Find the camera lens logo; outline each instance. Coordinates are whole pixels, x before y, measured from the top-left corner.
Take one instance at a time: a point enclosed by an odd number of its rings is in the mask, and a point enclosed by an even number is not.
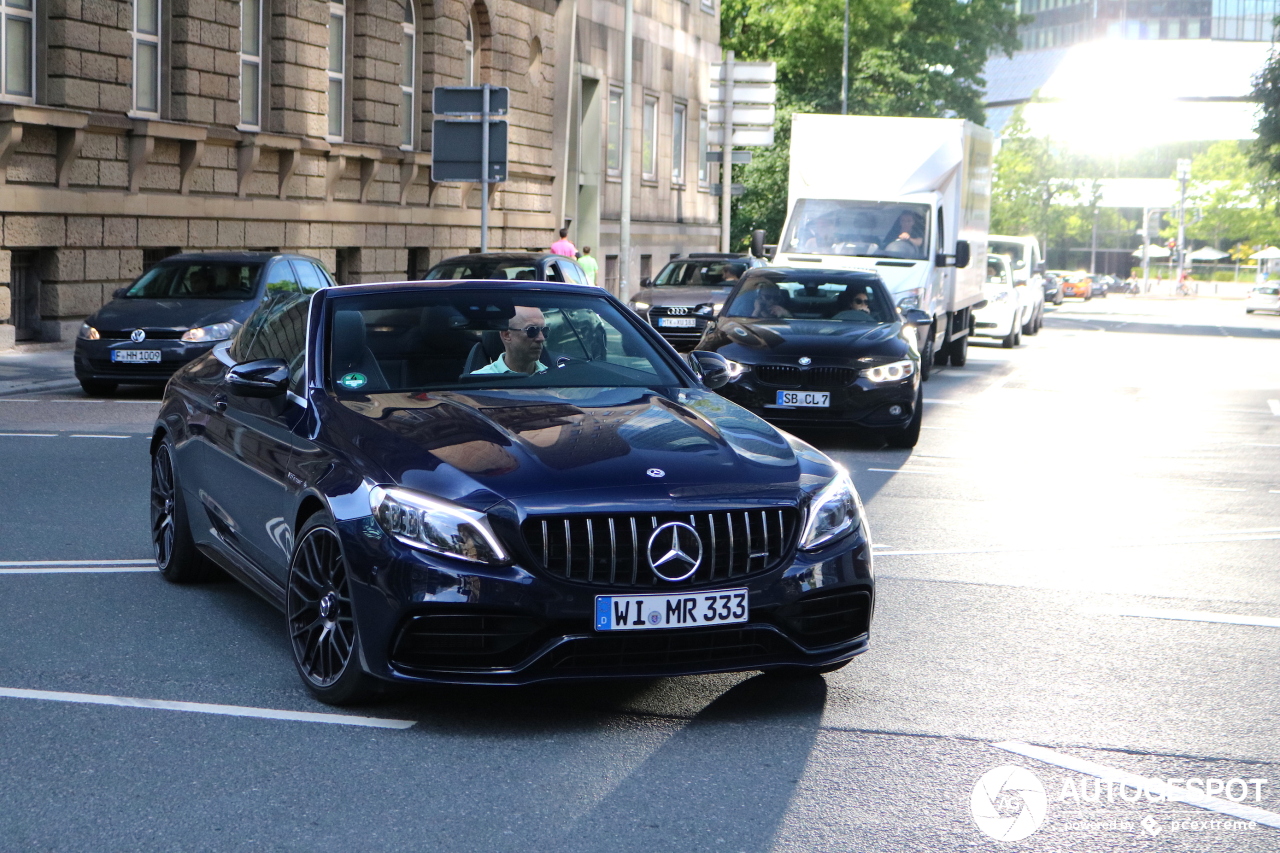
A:
[[[1034,833],[1043,824],[1047,809],[1047,797],[1041,781],[1027,769],[1010,765],[1005,765],[988,771],[976,782],[971,795],[971,812],[976,825],[986,835],[1000,841],[1017,841]]]

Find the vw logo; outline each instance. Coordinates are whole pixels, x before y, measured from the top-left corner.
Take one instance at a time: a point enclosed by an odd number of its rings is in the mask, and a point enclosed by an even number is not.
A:
[[[665,476],[665,470],[658,468],[651,468],[646,471],[648,476],[655,478],[660,478]]]
[[[666,310],[669,315],[680,316],[686,315],[689,310],[685,307],[671,307]]]
[[[800,357],[798,361],[801,366],[807,366],[812,363],[812,359],[806,356],[804,357]]]
[[[671,582],[682,581],[692,576],[701,564],[703,548],[701,539],[694,528],[682,522],[668,522],[656,528],[648,540],[647,555],[650,565],[657,576]]]
[[[134,343],[139,343],[144,341],[146,337],[146,333],[141,329],[136,329],[130,334],[130,338]]]

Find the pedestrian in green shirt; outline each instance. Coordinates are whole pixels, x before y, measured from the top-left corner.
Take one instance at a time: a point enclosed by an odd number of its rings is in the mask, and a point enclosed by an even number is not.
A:
[[[598,263],[590,254],[592,248],[588,246],[584,246],[580,255],[577,260],[579,264],[585,272],[589,280],[593,284],[597,284]]]

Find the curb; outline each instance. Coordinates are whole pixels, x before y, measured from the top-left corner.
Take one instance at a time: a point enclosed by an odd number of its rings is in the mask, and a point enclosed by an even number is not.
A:
[[[69,380],[61,379],[23,384],[11,384],[0,385],[0,398],[27,393],[76,389],[80,387],[78,380]]]

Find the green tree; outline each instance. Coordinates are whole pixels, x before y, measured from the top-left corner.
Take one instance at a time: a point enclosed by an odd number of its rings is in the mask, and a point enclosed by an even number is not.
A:
[[[1189,239],[1206,242],[1216,248],[1224,250],[1236,243],[1274,243],[1280,236],[1280,223],[1274,215],[1275,205],[1265,167],[1252,161],[1250,143],[1228,140],[1215,143],[1206,151],[1192,158],[1187,203],[1189,216],[1186,232]],[[1166,237],[1177,233],[1175,228],[1166,229]]]
[[[1020,107],[1014,111],[1002,134],[1000,149],[995,159],[992,198],[992,233],[1037,236],[1046,252],[1050,246],[1065,242],[1069,235],[1080,230],[1081,224],[1076,207],[1081,198],[1076,183],[1064,177],[1065,163],[1047,139],[1031,136]],[[1092,213],[1088,222],[1091,229]]]

